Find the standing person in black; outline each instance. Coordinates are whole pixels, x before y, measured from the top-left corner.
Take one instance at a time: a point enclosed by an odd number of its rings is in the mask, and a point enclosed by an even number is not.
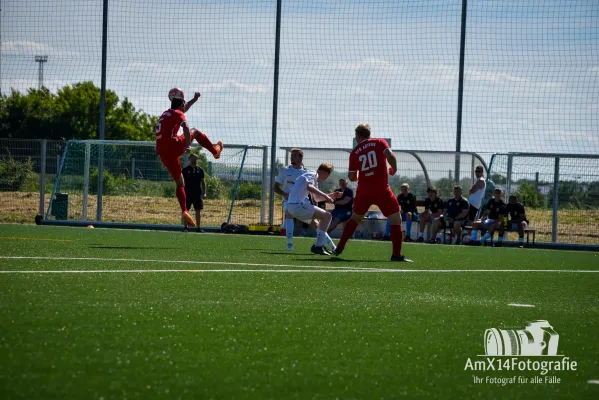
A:
[[[206,196],[206,189],[205,174],[203,169],[197,165],[198,155],[193,153],[189,157],[189,165],[182,170],[185,186],[187,208],[190,209],[193,203],[196,215],[196,232],[204,232],[201,228],[201,212],[204,206],[203,200]],[[185,230],[187,230],[187,226],[185,223]]]

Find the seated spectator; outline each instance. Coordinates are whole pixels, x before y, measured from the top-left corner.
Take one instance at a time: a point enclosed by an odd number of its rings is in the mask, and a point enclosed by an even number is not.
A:
[[[511,227],[511,230],[517,230],[519,235],[519,247],[522,248],[524,241],[524,232],[528,227],[529,222],[526,217],[525,209],[522,203],[517,201],[517,197],[513,195],[509,195],[509,201],[506,207],[506,211],[509,215],[508,227]],[[500,237],[503,237],[503,234],[506,227],[502,225],[499,231]]]
[[[406,228],[404,242],[408,242],[412,241],[411,236],[411,229],[412,221],[418,221],[418,214],[416,204],[416,196],[410,192],[408,182],[401,185],[400,194],[396,196],[401,208],[401,213],[402,221],[406,221]],[[387,223],[384,238],[389,238],[391,224],[389,220]]]
[[[478,229],[486,230],[485,234],[481,239],[480,244],[485,245],[486,240],[492,237],[494,233],[494,231],[503,227],[503,216],[507,214],[506,205],[501,198],[502,194],[502,188],[495,188],[493,198],[488,201],[486,205],[485,210],[481,218],[476,221],[472,225],[472,230],[471,239],[473,242],[477,240]],[[500,234],[497,242],[501,243],[503,239],[503,235]]]
[[[440,229],[444,228],[448,225],[452,227],[454,235],[453,244],[459,244],[463,227],[465,227],[467,223],[467,219],[469,208],[469,202],[462,197],[462,187],[459,185],[455,185],[453,191],[455,197],[447,201],[441,217],[434,222],[432,231],[435,238],[430,241],[432,243],[441,243],[441,238]]]
[[[444,202],[441,198],[437,196],[438,193],[436,188],[433,186],[427,187],[427,192],[428,196],[425,200],[424,211],[420,216],[419,232],[417,242],[424,242],[424,229],[427,223],[434,224],[435,221],[441,217],[444,206]]]
[[[329,233],[333,231],[339,224],[345,222],[351,218],[353,205],[354,194],[352,189],[348,187],[348,183],[346,179],[342,178],[339,181],[339,188],[334,191],[343,193],[340,198],[336,198],[334,202],[335,209],[332,212],[332,216],[333,218],[328,230]]]

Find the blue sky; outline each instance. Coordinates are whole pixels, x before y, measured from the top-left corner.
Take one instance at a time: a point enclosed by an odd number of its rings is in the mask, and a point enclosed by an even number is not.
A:
[[[362,1],[283,1],[278,123],[278,144],[288,146],[350,148],[354,129],[358,122],[369,121],[376,136],[392,138],[394,148],[429,150],[455,150],[461,1],[406,1],[396,0]],[[584,153],[599,154],[599,1],[469,1],[461,149],[485,153],[509,151]],[[203,96],[187,115],[191,123],[214,138],[237,144],[270,145],[276,0],[224,1],[131,0],[109,2],[109,36],[108,87],[149,113],[158,114],[168,107],[167,92],[173,86],[183,87],[189,97],[196,88]],[[45,68],[45,85],[55,92],[61,86],[88,79],[100,85],[102,4],[94,0],[3,0],[1,13],[2,63],[0,75],[3,94],[11,87],[21,91],[37,86],[37,64],[32,60],[36,53],[50,56]]]

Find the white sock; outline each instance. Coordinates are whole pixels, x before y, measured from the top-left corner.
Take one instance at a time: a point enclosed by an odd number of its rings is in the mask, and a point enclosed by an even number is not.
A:
[[[318,247],[320,247],[325,246],[326,242],[326,231],[325,231],[318,229],[317,232],[317,236],[315,245]]]
[[[477,239],[478,231],[479,230],[472,230],[471,240],[472,238],[472,240],[476,240]]]
[[[325,232],[327,244],[330,246],[331,250],[335,251],[336,247],[336,246],[333,241],[331,237]]]
[[[423,232],[419,232],[418,237],[419,238],[424,237],[424,233]]]
[[[292,245],[293,241],[294,224],[294,220],[293,218],[289,218],[285,220],[285,224],[287,243]]]

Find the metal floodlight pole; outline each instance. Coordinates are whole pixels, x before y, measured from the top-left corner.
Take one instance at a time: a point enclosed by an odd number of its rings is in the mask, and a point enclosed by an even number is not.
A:
[[[277,118],[278,96],[279,64],[280,44],[281,12],[281,0],[277,0],[276,21],[275,53],[274,68],[273,97],[273,111],[272,122],[271,145],[270,179],[269,182],[269,223],[271,226],[274,222],[274,190],[273,185],[275,178],[276,150],[277,152],[276,141]]]
[[[38,55],[40,56],[35,56],[35,62],[39,63],[38,76],[38,90],[41,90],[43,87],[43,64],[47,62],[48,60],[48,56],[46,55]]]

